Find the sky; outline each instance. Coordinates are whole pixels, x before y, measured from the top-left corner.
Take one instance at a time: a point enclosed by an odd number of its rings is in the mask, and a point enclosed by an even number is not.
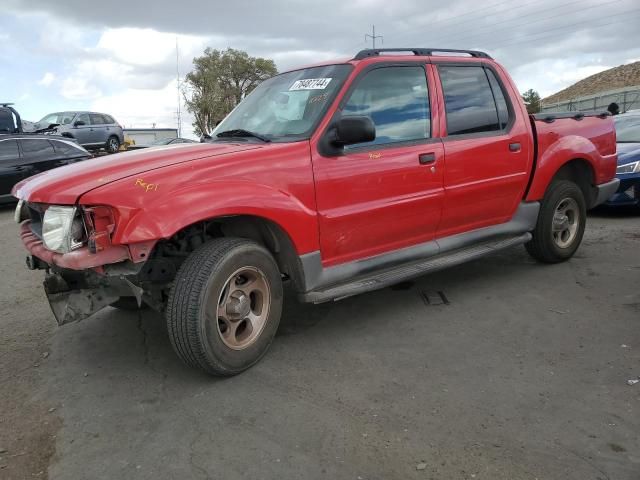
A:
[[[350,57],[363,48],[371,47],[371,39],[364,40],[375,23],[378,47],[431,47],[477,49],[486,51],[509,70],[521,93],[532,87],[545,97],[593,73],[640,59],[640,2],[633,0],[455,0],[445,2],[430,0],[325,0],[321,2],[290,0],[207,0],[155,1],[117,0],[90,2],[83,0],[0,0],[0,102],[14,102],[24,118],[35,122],[48,113],[64,110],[93,110],[111,114],[127,128],[177,127],[177,68],[183,76],[193,68],[192,58],[201,55],[206,47],[221,49],[230,47],[247,51],[251,55],[274,59],[279,71],[327,59]],[[190,115],[183,115],[183,135],[193,136]]]

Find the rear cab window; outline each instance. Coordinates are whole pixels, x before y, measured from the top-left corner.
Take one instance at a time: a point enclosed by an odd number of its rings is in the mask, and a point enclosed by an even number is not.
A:
[[[509,109],[503,90],[493,72],[489,69],[482,66],[461,66],[437,65],[444,96],[448,136],[490,132],[498,132],[504,130],[509,122]]]

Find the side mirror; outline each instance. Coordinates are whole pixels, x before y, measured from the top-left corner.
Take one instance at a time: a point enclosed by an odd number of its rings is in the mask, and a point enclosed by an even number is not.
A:
[[[334,145],[342,146],[374,141],[376,137],[375,126],[370,117],[366,116],[345,116],[339,119],[335,127],[335,135],[332,141]]]
[[[83,126],[85,125],[85,122],[81,120],[80,120],[73,122],[74,127]]]

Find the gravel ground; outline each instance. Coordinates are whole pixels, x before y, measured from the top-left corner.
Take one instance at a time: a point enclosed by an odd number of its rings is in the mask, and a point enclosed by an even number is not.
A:
[[[532,262],[522,247],[392,288],[325,305],[307,306],[288,300],[278,337],[262,363],[240,376],[225,380],[213,379],[183,366],[171,350],[161,315],[125,313],[109,308],[88,320],[57,329],[41,288],[42,272],[28,272],[10,208],[0,209],[0,243],[6,250],[0,265],[0,479],[50,478],[55,479],[357,479],[640,479],[640,384],[627,385],[627,380],[640,376],[640,216],[632,213],[591,215],[583,246],[570,262],[548,267]],[[444,292],[449,304],[443,303],[437,292]]]

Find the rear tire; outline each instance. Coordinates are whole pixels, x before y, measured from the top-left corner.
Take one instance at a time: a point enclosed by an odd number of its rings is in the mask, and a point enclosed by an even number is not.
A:
[[[556,263],[565,261],[572,257],[578,248],[582,240],[586,224],[586,204],[582,190],[574,182],[563,180],[553,182],[549,187],[543,198],[536,226],[532,233],[533,239],[525,245],[529,254],[536,259],[545,263]]]
[[[186,364],[200,369],[212,375],[231,376],[246,370],[260,360],[272,342],[278,327],[282,310],[283,296],[281,276],[277,265],[271,254],[262,246],[252,241],[233,238],[218,238],[203,245],[192,253],[181,266],[177,273],[169,297],[166,314],[169,336],[175,352]]]
[[[118,152],[120,147],[120,142],[117,136],[111,136],[107,141],[105,148],[105,150],[109,153],[113,154]]]

